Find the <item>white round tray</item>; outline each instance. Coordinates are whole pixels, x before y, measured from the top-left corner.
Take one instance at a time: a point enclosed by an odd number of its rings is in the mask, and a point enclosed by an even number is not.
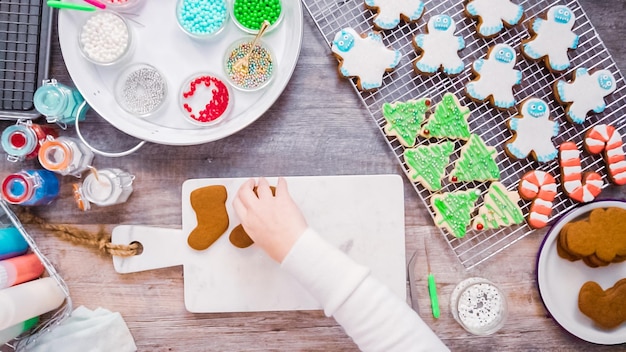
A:
[[[276,71],[272,82],[262,90],[254,92],[233,91],[234,107],[230,114],[222,123],[212,126],[197,126],[185,119],[177,102],[181,84],[187,77],[199,72],[213,72],[225,78],[223,71],[223,59],[228,46],[236,40],[243,37],[254,38],[236,27],[231,18],[224,31],[216,38],[206,41],[200,41],[189,37],[177,26],[175,13],[176,1],[172,0],[149,1],[134,13],[122,14],[128,21],[133,33],[133,54],[123,62],[110,66],[97,66],[84,59],[78,46],[78,31],[90,13],[78,11],[59,11],[58,22],[59,39],[63,57],[73,82],[94,110],[115,127],[132,136],[151,142],[170,145],[194,145],[214,141],[228,136],[246,127],[264,114],[280,95],[289,81],[295,67],[300,51],[303,28],[303,15],[300,1],[283,1],[284,18],[277,28],[263,36],[263,40],[271,49],[275,56]],[[126,112],[116,103],[113,92],[114,83],[118,75],[126,65],[140,62],[150,64],[162,72],[168,82],[168,96],[164,106],[152,116],[141,119]]]

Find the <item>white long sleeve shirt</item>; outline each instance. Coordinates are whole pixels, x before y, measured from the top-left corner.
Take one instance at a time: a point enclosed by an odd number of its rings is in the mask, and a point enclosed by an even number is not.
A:
[[[345,254],[325,241],[313,229],[307,229],[294,245],[281,264],[282,268],[293,276],[322,306],[326,315],[334,317],[362,351],[406,352],[411,351],[450,351],[443,343],[413,310],[387,287],[371,276],[369,269],[356,263]]]

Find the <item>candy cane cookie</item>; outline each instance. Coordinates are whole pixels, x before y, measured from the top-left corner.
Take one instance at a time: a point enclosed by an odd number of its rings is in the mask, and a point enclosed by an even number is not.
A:
[[[527,222],[530,227],[534,229],[542,228],[546,226],[553,209],[553,201],[556,196],[557,188],[555,178],[550,174],[546,172],[537,170],[533,170],[524,174],[520,180],[518,187],[518,192],[523,199],[532,201],[527,218]]]
[[[626,159],[623,147],[623,142],[621,134],[612,126],[604,124],[600,124],[591,128],[586,132],[584,140],[584,146],[587,151],[592,154],[598,154],[603,153],[603,158],[605,161],[608,172],[608,176],[612,183],[619,185],[626,185]]]
[[[561,182],[565,193],[572,199],[578,202],[589,202],[595,199],[601,193],[604,183],[600,175],[595,172],[582,172],[580,153],[574,142],[563,142],[559,148],[559,160],[561,171]]]

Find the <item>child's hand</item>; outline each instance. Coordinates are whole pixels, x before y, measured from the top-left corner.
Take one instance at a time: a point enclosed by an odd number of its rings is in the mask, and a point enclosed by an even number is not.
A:
[[[258,197],[254,192],[255,182],[252,178],[241,186],[233,203],[234,209],[241,221],[242,226],[252,240],[262,248],[272,258],[280,263],[290,250],[300,236],[308,226],[300,210],[291,197],[288,191],[286,181],[279,177],[274,197],[266,178],[259,178],[257,188]]]

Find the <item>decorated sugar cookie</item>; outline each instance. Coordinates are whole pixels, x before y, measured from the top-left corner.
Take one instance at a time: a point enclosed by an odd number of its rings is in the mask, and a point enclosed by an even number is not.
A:
[[[440,194],[436,194],[431,197],[431,205],[436,215],[434,221],[436,226],[447,229],[449,233],[458,238],[466,236],[467,228],[470,224],[476,201],[480,196],[481,192],[477,189],[470,189],[466,191],[459,191]]]
[[[416,100],[410,100],[406,102],[384,103],[382,107],[383,116],[387,122],[383,129],[388,136],[397,137],[401,144],[407,147],[411,147],[414,145],[427,111],[431,103],[430,99],[426,98]]]
[[[603,98],[615,91],[616,87],[616,81],[612,73],[605,69],[596,71],[590,74],[586,68],[578,68],[575,72],[571,83],[564,80],[557,81],[554,86],[554,93],[559,102],[566,105],[566,115],[568,120],[579,125],[584,122],[588,113],[592,112],[599,113],[605,110],[606,106]]]
[[[428,21],[426,34],[419,34],[414,37],[413,42],[416,51],[421,52],[419,56],[414,62],[414,68],[417,73],[428,75],[433,74],[440,70],[449,75],[455,75],[461,73],[464,68],[464,64],[459,56],[458,52],[466,46],[463,37],[453,35],[456,29],[456,25],[453,19],[447,15],[435,15]]]
[[[407,22],[414,22],[420,19],[424,11],[424,2],[420,0],[365,0],[365,4],[367,8],[377,11],[377,13],[373,21],[375,27],[382,30],[395,28],[399,24],[401,19]]]
[[[483,205],[478,209],[478,215],[473,219],[472,226],[475,230],[492,229],[519,224],[524,222],[524,216],[518,204],[520,197],[517,191],[508,191],[502,183],[498,182],[492,182],[484,199]]]
[[[557,157],[558,152],[552,141],[553,137],[557,136],[559,129],[558,123],[551,119],[548,105],[543,100],[536,98],[530,98],[521,103],[519,110],[520,114],[511,118],[508,122],[509,129],[514,133],[514,137],[505,144],[505,150],[508,155],[516,159],[523,159],[532,154],[532,157],[541,163],[553,160]]]
[[[480,136],[476,134],[471,134],[469,141],[461,148],[461,154],[449,176],[451,182],[487,181],[494,181],[500,179],[500,171],[495,160],[497,153],[494,147],[486,146],[484,142]]]
[[[497,44],[490,48],[486,59],[478,59],[472,64],[472,69],[477,78],[466,85],[466,92],[469,97],[473,99],[481,102],[489,99],[492,106],[501,109],[507,109],[513,107],[516,103],[513,93],[513,86],[521,84],[522,74],[520,70],[514,69],[516,61],[516,54],[514,49],[510,45],[504,44]]]
[[[583,172],[581,167],[580,152],[574,142],[564,142],[559,147],[559,163],[561,170],[561,181],[564,192],[573,200],[580,202],[589,202],[595,199],[601,193],[604,183],[600,175],[595,172]]]
[[[522,19],[524,12],[523,7],[508,0],[470,0],[465,7],[465,11],[467,15],[474,18],[478,18],[477,33],[483,37],[493,37],[497,35],[501,32],[505,25],[509,27],[517,25]]]
[[[527,218],[527,222],[530,227],[534,229],[542,228],[546,226],[553,210],[553,202],[557,193],[557,187],[555,178],[548,172],[537,170],[532,170],[523,175],[519,181],[518,192],[521,197],[526,200],[532,201]]]
[[[470,135],[468,120],[471,111],[465,106],[461,105],[456,96],[452,93],[445,93],[441,102],[435,106],[435,111],[429,117],[427,122],[420,131],[420,135],[427,138],[433,137],[438,138],[461,139],[465,140],[469,139]]]
[[[450,156],[454,150],[454,144],[449,141],[443,141],[445,142],[419,146],[414,148],[404,150],[404,159],[409,169],[409,179],[420,182],[424,187],[431,191],[436,191],[442,188],[441,180],[443,179],[446,167],[449,163]]]
[[[609,178],[611,182],[617,185],[626,185],[626,158],[623,146],[622,136],[616,128],[610,125],[600,124],[591,128],[585,133],[584,146],[587,151],[592,154],[601,154],[602,152]]]
[[[559,72],[568,69],[570,65],[568,54],[569,49],[577,49],[579,38],[572,30],[576,18],[572,11],[567,6],[559,5],[551,7],[548,11],[545,19],[538,17],[531,21],[530,30],[533,34],[532,38],[522,41],[521,49],[523,54],[530,59],[535,60],[544,59],[547,66],[551,71]]]
[[[399,63],[401,56],[400,51],[387,48],[383,43],[381,35],[375,32],[371,32],[364,36],[360,36],[353,28],[344,28],[335,35],[331,48],[332,52],[339,59],[339,72],[342,77],[357,77],[357,87],[361,90],[371,90],[379,88],[382,85],[383,73],[392,71]]]

